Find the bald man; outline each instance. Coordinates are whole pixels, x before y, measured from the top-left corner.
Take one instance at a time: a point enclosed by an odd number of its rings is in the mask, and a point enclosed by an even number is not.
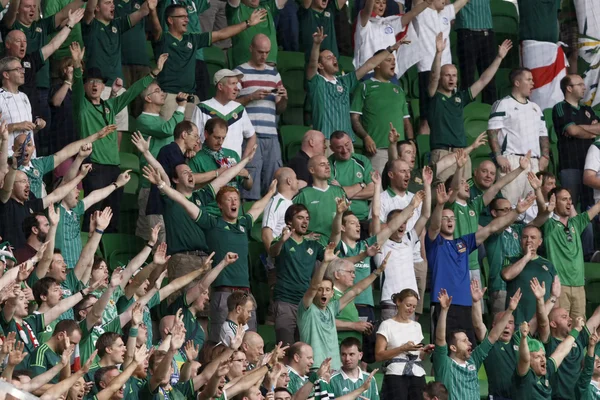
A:
[[[493,78],[503,59],[511,48],[513,44],[507,40],[498,48],[498,54],[491,65],[483,72],[478,80],[466,90],[454,92],[458,83],[456,66],[449,64],[441,66],[442,54],[447,45],[441,33],[436,37],[436,53],[433,61],[428,88],[429,104],[428,119],[430,130],[431,163],[436,162],[450,152],[467,147],[467,140],[463,120],[463,110],[488,84]],[[454,166],[442,171],[438,171],[437,180],[442,182],[455,173],[456,168]],[[471,178],[471,163],[469,158],[467,164],[463,170],[463,176],[465,180]]]
[[[496,179],[496,172],[497,170],[495,164],[490,160],[485,160],[475,168],[473,177],[467,180],[467,182],[470,188],[470,199],[473,199],[480,195],[483,195],[494,183]],[[479,224],[483,226],[487,225],[491,221],[492,217],[490,207],[488,204],[480,213]],[[503,198],[501,192],[496,194],[495,198]]]
[[[325,155],[327,149],[325,137],[322,132],[315,130],[309,130],[304,134],[300,151],[289,161],[287,166],[294,170],[299,181],[300,189],[313,184],[312,177],[308,170],[308,162],[312,157],[320,155]]]
[[[319,240],[325,247],[328,243],[334,218],[336,214],[337,207],[336,198],[346,199],[346,192],[339,186],[333,185],[329,185],[328,181],[331,177],[331,169],[328,159],[323,155],[311,157],[308,163],[308,169],[314,183],[310,186],[303,188],[293,200],[294,204],[303,204],[308,210],[310,217],[308,231],[320,235]]]
[[[254,184],[250,190],[242,190],[243,197],[248,200],[259,200],[262,194],[266,193],[276,171],[282,164],[282,160],[277,131],[277,116],[285,111],[287,104],[287,92],[282,83],[281,77],[276,68],[266,64],[271,50],[271,41],[266,35],[259,33],[253,37],[250,47],[250,60],[236,68],[243,76],[239,81],[242,87],[237,101],[245,107],[249,117],[256,131],[258,147],[256,155],[247,168],[253,178]]]
[[[248,370],[254,369],[260,360],[264,353],[264,342],[262,338],[258,333],[251,331],[247,331],[244,335],[243,341],[240,350],[243,351],[249,364],[248,365]]]

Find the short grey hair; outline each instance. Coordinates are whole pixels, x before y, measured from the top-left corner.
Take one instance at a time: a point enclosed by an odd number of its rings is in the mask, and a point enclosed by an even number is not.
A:
[[[21,60],[16,57],[12,57],[8,56],[10,57],[5,57],[1,59],[0,60],[0,74],[7,71],[11,69],[9,66],[11,63],[15,61],[19,63],[19,66],[21,66]]]
[[[341,258],[337,258],[330,262],[328,266],[325,274],[325,278],[335,282],[335,273],[340,271],[346,268],[346,267],[350,267],[355,266],[349,261]]]
[[[143,99],[150,94],[151,94],[150,89],[150,87],[154,84],[158,85],[160,89],[160,85],[159,85],[157,80],[153,80],[141,93],[139,96],[139,97]]]

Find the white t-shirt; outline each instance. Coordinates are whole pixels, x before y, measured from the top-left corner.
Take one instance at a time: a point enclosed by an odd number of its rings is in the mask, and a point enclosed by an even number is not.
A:
[[[586,156],[584,170],[591,170],[596,172],[596,177],[600,177],[600,150],[596,145],[592,144],[589,148]],[[595,202],[600,201],[600,190],[594,189],[594,198]]]
[[[382,321],[376,334],[383,336],[387,341],[386,349],[391,349],[399,347],[410,341],[416,344],[421,343],[424,338],[421,326],[417,321],[410,321],[407,323],[401,323],[392,318]],[[403,375],[404,368],[406,363],[402,362],[395,362],[390,364],[386,368],[386,375]],[[424,369],[414,364],[412,370],[414,376],[420,377],[426,374]],[[411,352],[398,354],[395,358],[407,358],[407,354],[411,354],[417,356],[417,360],[421,360],[419,351],[413,351]]]
[[[382,223],[387,223],[387,218],[389,213],[394,210],[406,208],[412,200],[415,195],[407,190],[403,195],[397,194],[390,187],[381,193],[380,200],[380,219]],[[422,207],[420,204],[419,207],[415,209],[411,218],[407,222],[406,230],[412,230],[420,216]],[[370,211],[369,219],[372,215],[372,209]]]
[[[6,124],[13,124],[28,121],[33,122],[31,103],[27,95],[20,91],[15,94],[0,88],[0,111],[2,114],[2,121],[6,122]],[[13,152],[12,148],[16,137],[22,134],[27,134],[32,132],[30,131],[16,131],[9,133],[8,152],[9,156],[12,156]],[[36,152],[34,151],[32,158],[36,158]],[[34,139],[32,134],[31,140],[34,144]]]
[[[453,5],[449,4],[439,13],[431,8],[427,8],[416,17],[414,21],[420,40],[419,44],[422,52],[422,57],[416,66],[419,72],[430,71],[432,66],[436,51],[436,37],[441,31],[446,42],[446,47],[442,54],[441,65],[452,64],[452,58],[450,44],[450,39],[451,23],[455,18],[455,10]]]
[[[194,110],[190,121],[197,125],[200,137],[200,142],[204,143],[204,128],[207,121],[214,117],[219,117],[225,120],[228,124],[228,130],[224,141],[222,147],[236,152],[241,159],[242,155],[242,148],[243,140],[251,137],[256,133],[246,111],[241,104],[235,101],[230,101],[227,105],[223,105],[214,98],[201,102]]]
[[[292,200],[287,199],[278,192],[269,202],[266,206],[262,223],[262,228],[268,227],[272,230],[274,239],[281,235],[282,231],[285,226],[285,222],[284,218],[287,210],[293,203]]]
[[[498,136],[498,142],[502,148],[505,148],[502,154],[525,154],[531,149],[532,155],[539,158],[541,154],[539,142],[539,138],[548,136],[546,125],[543,114],[540,107],[533,102],[521,103],[511,96],[507,96],[495,102],[492,108],[488,125],[489,130],[496,129],[500,129]]]
[[[355,47],[353,63],[356,69],[361,66],[378,51],[394,45],[396,42],[396,35],[401,32],[404,28],[401,22],[401,16],[395,15],[386,17],[370,17],[364,28],[360,22],[360,18],[357,22],[355,34]],[[396,73],[398,73],[398,69],[396,65]]]
[[[382,247],[381,252],[375,256],[376,265],[379,267],[389,252],[391,254],[384,272],[384,277],[381,295],[381,302],[394,305],[391,299],[393,294],[398,293],[405,289],[409,288],[418,293],[418,289],[414,270],[415,252],[420,252],[420,240],[414,229],[405,233],[402,238],[401,242],[396,242],[391,240],[387,240]]]

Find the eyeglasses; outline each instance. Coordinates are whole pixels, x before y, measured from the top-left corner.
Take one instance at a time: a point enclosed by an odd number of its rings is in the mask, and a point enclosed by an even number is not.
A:
[[[163,93],[163,90],[161,88],[157,88],[157,89],[147,94],[147,96],[150,96],[157,93]]]
[[[187,19],[189,18],[187,14],[185,15],[175,15],[169,16],[172,18],[183,18]]]
[[[24,73],[25,72],[25,68],[23,67],[16,67],[18,68],[14,68],[6,70],[8,72],[17,71],[21,73]]]
[[[93,84],[104,84],[104,81],[100,79],[90,79],[86,82],[88,83]]]
[[[443,220],[451,222],[455,221],[457,219],[454,217],[442,217],[442,221]]]
[[[248,360],[246,359],[234,359],[231,361],[236,362],[241,362],[245,364],[246,363],[248,363]]]
[[[348,273],[351,275],[356,275],[356,274],[355,270],[350,270],[342,269],[341,271]]]
[[[573,240],[573,238],[570,230],[567,226],[566,228],[565,226],[564,231],[565,232],[567,236],[567,240],[568,242],[572,242]]]

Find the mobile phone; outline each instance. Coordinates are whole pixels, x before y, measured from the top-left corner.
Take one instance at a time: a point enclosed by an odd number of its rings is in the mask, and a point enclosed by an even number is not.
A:
[[[25,150],[27,145],[32,138],[31,133],[32,132],[28,133],[27,137],[20,147],[20,154],[17,160],[17,165],[20,166],[21,166],[24,160],[25,156]]]
[[[271,93],[278,93],[279,89],[277,88],[273,89],[272,88]]]

